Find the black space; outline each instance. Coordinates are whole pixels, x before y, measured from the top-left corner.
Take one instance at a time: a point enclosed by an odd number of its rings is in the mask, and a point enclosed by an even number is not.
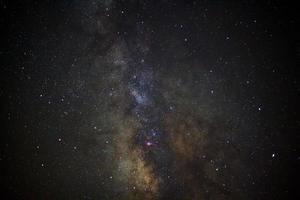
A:
[[[197,1],[89,0],[81,1],[77,0],[25,1],[1,1],[1,47],[0,51],[1,65],[1,88],[0,93],[2,101],[1,118],[3,125],[1,132],[1,199],[74,199],[185,200],[258,199],[262,200],[293,199],[299,184],[298,173],[300,157],[299,146],[299,61],[300,51],[298,6],[294,3],[283,1]]]

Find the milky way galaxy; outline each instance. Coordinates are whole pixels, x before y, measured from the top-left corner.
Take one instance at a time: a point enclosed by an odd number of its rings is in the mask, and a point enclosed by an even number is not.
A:
[[[288,199],[292,196],[294,171],[299,162],[296,133],[299,127],[296,110],[299,85],[296,66],[299,55],[296,30],[297,22],[293,6],[271,1],[265,2],[242,1],[233,3],[228,1],[159,1],[70,0],[66,1],[38,1],[2,2],[4,28],[6,36],[0,51],[3,69],[1,95],[6,102],[2,117],[5,125],[1,147],[1,163],[4,167],[2,180],[6,199],[52,199],[163,200],[219,200]]]

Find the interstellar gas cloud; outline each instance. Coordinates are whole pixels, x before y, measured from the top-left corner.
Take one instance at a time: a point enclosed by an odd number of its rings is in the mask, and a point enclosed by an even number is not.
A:
[[[1,176],[5,199],[98,199],[151,200],[290,199],[293,191],[293,178],[299,159],[297,144],[299,123],[296,110],[299,91],[299,82],[296,66],[299,55],[296,30],[298,23],[296,9],[276,1],[257,2],[251,1],[161,1],[66,0],[60,1],[1,1],[1,20],[5,36],[1,45],[2,81],[1,97],[6,101],[1,117],[5,125],[1,134],[1,163],[4,167]]]

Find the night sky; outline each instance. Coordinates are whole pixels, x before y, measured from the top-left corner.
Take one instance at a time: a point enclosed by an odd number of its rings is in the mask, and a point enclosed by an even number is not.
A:
[[[1,170],[1,199],[57,200],[63,199],[111,200],[261,200],[290,199],[299,185],[298,172],[300,159],[299,144],[300,119],[298,114],[300,87],[298,70],[300,50],[298,7],[290,2],[270,1],[206,1],[86,0],[10,1],[1,1],[1,37],[0,41],[1,75],[1,152],[0,156]]]

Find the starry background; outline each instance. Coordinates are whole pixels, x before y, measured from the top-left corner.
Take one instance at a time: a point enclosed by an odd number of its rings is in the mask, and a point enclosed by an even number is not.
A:
[[[297,110],[299,103],[299,75],[297,70],[300,54],[297,9],[297,5],[275,1],[151,1],[133,0],[127,1],[95,0],[25,1],[1,1],[1,96],[2,102],[1,120],[3,124],[1,132],[1,191],[4,199],[104,199],[146,200],[255,199],[291,199],[297,186],[297,169],[299,165],[299,120]]]

